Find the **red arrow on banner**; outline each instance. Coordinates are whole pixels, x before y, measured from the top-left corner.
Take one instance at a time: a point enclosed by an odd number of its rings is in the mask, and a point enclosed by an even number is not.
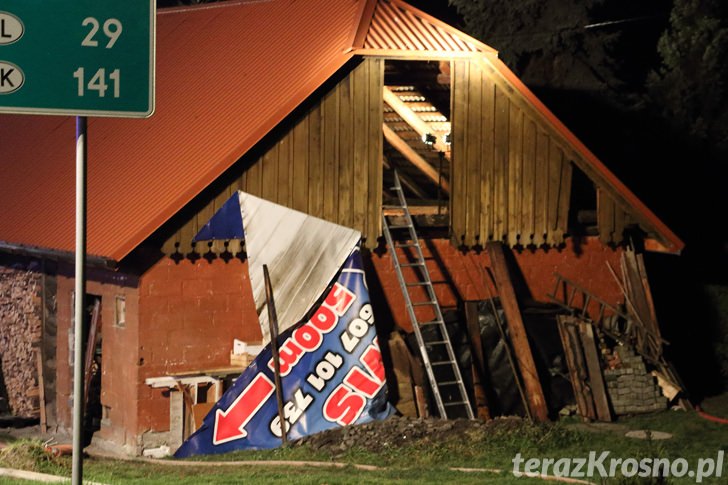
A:
[[[246,437],[247,433],[244,428],[251,419],[273,393],[275,388],[271,380],[264,374],[260,372],[225,411],[218,409],[216,413],[213,434],[213,444],[217,445]]]

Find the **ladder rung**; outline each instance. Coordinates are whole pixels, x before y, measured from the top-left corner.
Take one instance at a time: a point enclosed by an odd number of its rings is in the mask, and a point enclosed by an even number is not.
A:
[[[426,346],[428,345],[432,346],[433,345],[441,345],[448,344],[449,342],[445,340],[440,340],[442,341],[436,341],[424,342]]]
[[[470,404],[464,401],[454,401],[456,402],[451,402],[443,403],[444,406],[448,407],[460,405],[468,405]]]
[[[405,286],[410,287],[420,286],[424,286],[432,283],[428,282],[418,282],[416,283],[405,283]]]
[[[453,380],[455,381],[450,381],[438,382],[438,386],[455,385],[459,384],[462,382],[458,380]]]
[[[401,229],[410,228],[413,226],[409,225],[390,225],[389,224],[388,229]]]
[[[437,319],[435,320],[424,322],[417,322],[418,326],[429,325],[439,325],[443,323],[442,320]]]
[[[425,266],[425,263],[423,262],[417,262],[419,263],[414,263],[400,264],[400,267],[410,267],[421,266]]]
[[[435,301],[429,301],[427,302],[422,302],[412,303],[412,306],[418,306],[433,305],[437,305],[437,302]]]
[[[450,361],[443,361],[439,362],[431,362],[430,365],[433,366],[437,366],[450,365],[450,366],[454,365],[454,362]]]
[[[416,244],[399,244],[395,243],[394,246],[396,248],[406,248],[417,247],[420,245]]]

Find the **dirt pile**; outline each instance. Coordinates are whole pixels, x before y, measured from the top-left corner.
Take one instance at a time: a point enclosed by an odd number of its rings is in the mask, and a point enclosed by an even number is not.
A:
[[[500,435],[521,430],[528,423],[517,417],[498,418],[487,422],[461,419],[455,420],[425,419],[393,416],[382,421],[376,421],[361,425],[333,429],[296,440],[294,446],[302,446],[336,455],[355,447],[375,452],[388,448],[397,448],[411,444],[442,443],[454,440],[469,440],[476,441],[487,435]]]

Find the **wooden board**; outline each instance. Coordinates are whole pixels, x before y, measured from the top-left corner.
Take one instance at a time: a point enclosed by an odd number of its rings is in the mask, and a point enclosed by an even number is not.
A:
[[[466,136],[468,117],[469,77],[470,73],[468,61],[454,61],[452,72],[451,99],[451,125],[458,128],[452,131],[451,160],[451,169],[450,176],[452,187],[452,192],[450,200],[451,208],[451,221],[453,236],[459,245],[466,234],[466,191],[467,159],[468,153]]]
[[[534,195],[535,199],[534,204],[534,244],[540,246],[546,242],[546,234],[548,231],[548,200],[549,178],[549,148],[550,142],[549,138],[545,132],[537,130],[536,169],[536,176],[534,185]]]
[[[589,375],[589,380],[596,411],[596,415],[598,420],[607,422],[612,420],[601,363],[594,335],[593,328],[591,323],[583,322],[579,324],[579,332],[583,348],[586,363]]]
[[[581,347],[581,342],[572,318],[560,314],[557,318],[557,324],[563,346],[565,358],[569,372],[570,381],[572,385],[578,413],[586,419],[596,419],[596,414],[591,391],[587,385],[588,375],[583,359]]]
[[[312,110],[308,116],[309,122],[309,130],[310,138],[309,142],[308,165],[309,170],[308,177],[308,213],[319,218],[323,216],[323,199],[322,195],[323,187],[323,167],[322,144],[322,119],[321,115],[322,109],[321,105],[317,104]]]
[[[475,236],[480,233],[480,194],[482,189],[481,184],[481,157],[480,144],[476,142],[483,136],[482,93],[482,85],[479,74],[471,66],[468,87],[467,121],[465,133],[466,144],[465,185],[465,215],[466,219],[464,244],[470,247],[476,244]]]
[[[308,168],[309,134],[308,118],[305,118],[294,127],[292,135],[292,158],[291,162],[293,169],[292,200],[292,204],[291,208],[303,212],[307,212],[308,208]]]
[[[324,160],[323,195],[323,219],[334,222],[338,220],[338,136],[339,115],[338,111],[339,101],[339,92],[338,87],[324,98],[323,111],[323,156]]]
[[[497,89],[495,95],[494,163],[494,199],[493,212],[494,240],[501,241],[507,232],[508,182],[509,117],[510,104],[507,96],[502,90]]]
[[[558,225],[558,206],[560,198],[562,166],[563,160],[563,153],[560,147],[554,143],[550,143],[549,150],[549,166],[548,189],[547,228],[547,233],[546,240],[549,245],[554,245],[561,242],[557,233]]]
[[[338,202],[338,223],[345,226],[350,227],[353,222],[352,214],[353,206],[352,202],[353,193],[352,182],[353,178],[352,161],[353,126],[352,97],[352,80],[350,76],[339,84],[340,104],[340,119],[339,134],[340,138],[338,158],[339,162],[339,176],[338,181],[339,185]]]
[[[367,209],[368,215],[364,235],[367,246],[371,248],[377,246],[377,238],[382,234],[381,227],[381,219],[378,215],[382,205],[383,173],[383,136],[380,129],[383,123],[382,96],[382,91],[384,80],[384,59],[368,59],[364,62],[368,62],[370,70],[368,80],[369,97],[368,120],[368,126],[367,131],[369,135],[367,165],[368,163],[368,204]]]
[[[614,225],[614,202],[608,194],[601,189],[597,189],[597,221],[600,241],[605,244],[613,243]]]
[[[493,242],[486,245],[498,292],[505,315],[515,355],[523,381],[531,415],[536,421],[543,422],[548,420],[548,412],[543,392],[520,311],[501,243]]]
[[[353,144],[352,214],[353,227],[359,228],[363,232],[365,228],[368,190],[368,146],[370,135],[368,131],[369,93],[369,62],[364,62],[352,72],[352,96]]]
[[[520,221],[520,217],[522,190],[522,161],[523,139],[523,115],[521,110],[514,104],[510,102],[509,125],[508,160],[507,209],[507,240],[510,246],[514,246],[519,243],[518,238],[521,232]]]
[[[536,124],[529,118],[524,116],[523,137],[523,177],[522,175],[523,188],[521,206],[521,223],[520,228],[521,234],[520,243],[525,246],[533,243],[535,227],[535,214],[534,210],[535,190],[536,164],[536,135],[537,137]]]
[[[288,207],[292,207],[293,203],[293,186],[295,182],[293,170],[293,149],[291,137],[287,136],[282,138],[277,144],[278,178],[275,182],[278,186],[277,194],[275,202]]]
[[[570,203],[572,180],[572,164],[568,160],[564,158],[561,164],[561,173],[557,215],[557,222],[555,230],[555,237],[559,243],[563,242],[564,235],[568,230],[568,220]]]
[[[482,133],[480,137],[481,163],[481,190],[480,209],[481,213],[480,234],[480,244],[484,244],[492,239],[494,232],[493,226],[494,182],[494,159],[495,111],[495,86],[492,81],[481,74],[482,86],[483,90],[481,111],[483,118]]]

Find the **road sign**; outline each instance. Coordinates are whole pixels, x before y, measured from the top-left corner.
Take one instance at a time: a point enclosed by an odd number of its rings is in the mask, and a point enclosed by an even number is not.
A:
[[[155,0],[1,0],[0,5],[0,112],[86,116],[149,117],[154,110],[155,17],[156,8]]]

